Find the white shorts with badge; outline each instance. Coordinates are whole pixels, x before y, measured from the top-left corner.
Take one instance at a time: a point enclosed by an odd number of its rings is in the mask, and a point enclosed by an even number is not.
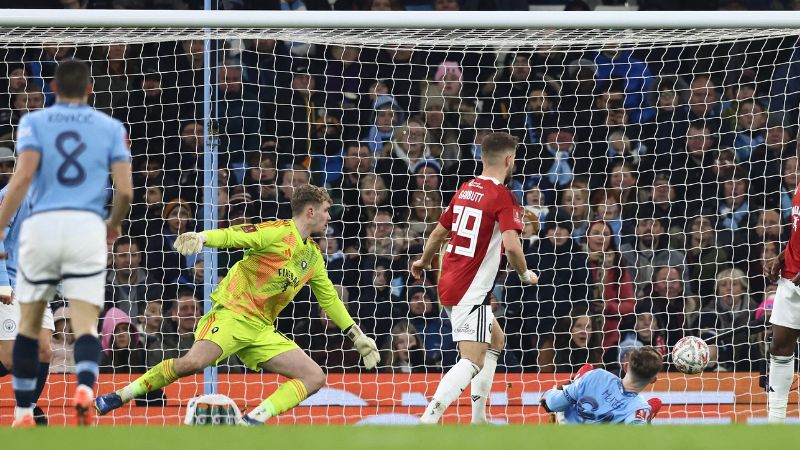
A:
[[[102,308],[104,300],[105,272],[107,260],[106,229],[104,221],[97,214],[87,211],[58,210],[32,214],[22,225],[20,232],[16,298],[22,303],[30,303],[40,301],[50,301],[54,298],[57,286],[61,284],[61,291],[65,298],[84,301]]]
[[[800,330],[800,288],[796,286],[789,280],[781,277],[778,282],[778,287],[775,295],[775,299],[770,319],[770,323],[792,329],[796,330]]]
[[[490,305],[457,305],[444,307],[450,319],[452,328],[452,336],[454,342],[465,341],[470,341],[487,343],[491,343],[491,335],[494,318]]]
[[[21,317],[19,304],[16,300],[10,305],[0,304],[0,341],[15,340],[19,329],[20,315]],[[47,307],[42,318],[42,328],[54,331],[54,320],[51,308]]]

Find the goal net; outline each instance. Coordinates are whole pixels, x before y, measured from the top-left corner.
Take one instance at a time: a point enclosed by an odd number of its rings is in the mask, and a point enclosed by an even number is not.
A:
[[[92,106],[123,121],[129,130],[136,196],[122,237],[109,251],[106,305],[99,329],[104,349],[98,390],[102,394],[117,389],[161,360],[186,354],[214,281],[244,256],[241,250],[224,250],[194,258],[180,256],[171,245],[181,232],[291,218],[289,199],[295,187],[308,183],[326,187],[334,201],[328,232],[315,238],[324,253],[329,275],[354,318],[380,345],[382,359],[378,373],[363,370],[358,354],[319,307],[307,287],[282,313],[276,328],[299,345],[328,373],[328,385],[275,423],[411,423],[429,401],[443,373],[458,360],[449,320],[437,300],[435,270],[419,283],[408,270],[459,185],[480,173],[481,140],[494,131],[508,131],[519,139],[514,172],[507,186],[527,212],[522,238],[528,266],[539,274],[539,286],[525,287],[503,264],[489,299],[507,338],[489,400],[489,417],[497,422],[534,423],[549,421],[539,404],[542,392],[565,381],[586,362],[619,374],[630,349],[651,344],[666,357],[665,372],[647,396],[659,396],[665,405],[658,422],[763,421],[766,409],[764,386],[770,317],[776,286],[763,275],[764,262],[780,252],[797,220],[790,203],[798,183],[797,135],[800,61],[796,29],[695,28],[625,29],[503,26],[477,28],[448,26],[445,15],[440,28],[339,27],[333,14],[329,26],[237,28],[91,26],[43,27],[3,24],[0,32],[0,183],[6,183],[13,164],[14,133],[20,116],[55,102],[50,84],[58,61],[74,57],[90,62],[93,82]],[[280,379],[248,369],[234,356],[220,363],[217,372],[185,378],[102,419],[101,424],[177,424],[190,398],[217,390],[248,410],[272,393]],[[68,310],[62,302],[53,303],[56,321],[50,382],[40,402],[53,423],[64,422],[74,368]],[[702,375],[678,374],[670,364],[670,349],[682,336],[701,336],[711,347],[711,361]],[[14,399],[9,378],[0,383],[0,421],[10,421]],[[445,422],[469,422],[468,391],[447,412]],[[789,417],[798,418],[795,391],[790,398]]]

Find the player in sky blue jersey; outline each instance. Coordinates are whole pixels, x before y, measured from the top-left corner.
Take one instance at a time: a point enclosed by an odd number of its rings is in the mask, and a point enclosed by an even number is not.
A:
[[[87,103],[91,88],[89,66],[82,61],[68,60],[59,64],[54,81],[57,102],[52,106],[23,116],[17,130],[17,164],[0,211],[0,239],[28,192],[31,205],[31,214],[21,226],[17,278],[16,300],[20,303],[21,319],[13,353],[13,379],[16,401],[14,426],[33,426],[32,405],[38,369],[38,336],[44,311],[54,296],[57,284],[69,302],[72,315],[72,327],[76,337],[74,352],[78,384],[73,401],[78,425],[88,425],[94,421],[94,389],[101,353],[100,343],[95,334],[98,316],[104,300],[104,278],[106,262],[106,242],[119,237],[121,222],[127,214],[132,195],[130,160],[126,131],[121,122],[91,108]],[[105,222],[109,172],[113,176],[115,191],[112,209]]]
[[[16,275],[17,247],[20,225],[30,213],[30,203],[25,199],[17,212],[12,219],[4,239],[0,241],[0,263],[0,377],[7,375],[12,367],[12,352],[17,333],[20,320],[20,305],[12,300],[16,286]],[[35,405],[46,383],[49,372],[49,366],[52,355],[51,341],[54,330],[54,322],[51,309],[46,308],[42,321],[42,328],[39,334],[39,359],[40,363],[36,388],[32,400]],[[41,408],[34,407],[34,416],[37,424],[47,424],[47,419]],[[0,190],[0,203],[1,205],[7,191],[7,186]]]
[[[542,398],[542,406],[549,412],[558,413],[562,423],[572,424],[587,423],[648,424],[660,409],[660,400],[647,401],[638,394],[657,379],[657,375],[663,365],[663,358],[653,347],[647,346],[631,351],[629,361],[624,364],[625,376],[621,379],[615,375],[602,369],[595,369],[579,372],[578,376],[572,384],[548,390]]]

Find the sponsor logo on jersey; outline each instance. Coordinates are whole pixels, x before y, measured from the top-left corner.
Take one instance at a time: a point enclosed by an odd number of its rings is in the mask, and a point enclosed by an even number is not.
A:
[[[636,411],[635,415],[635,419],[638,420],[643,421],[647,421],[648,415],[648,411],[645,409],[640,409]]]
[[[252,233],[257,231],[257,227],[254,225],[243,225],[241,228],[242,231],[246,233]]]
[[[32,127],[28,126],[24,127],[20,127],[18,130],[17,135],[17,140],[30,136],[33,134],[32,129]]]
[[[473,335],[476,334],[476,330],[475,330],[471,328],[469,323],[468,323],[459,327],[454,330],[454,333],[465,334]]]

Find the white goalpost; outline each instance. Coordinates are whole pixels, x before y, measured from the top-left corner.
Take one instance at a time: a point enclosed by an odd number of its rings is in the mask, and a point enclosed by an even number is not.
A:
[[[94,91],[89,102],[127,125],[133,158],[135,201],[122,238],[109,251],[106,306],[100,328],[104,352],[98,393],[117,389],[162,360],[186,354],[198,320],[211,305],[209,294],[244,252],[224,249],[196,258],[182,257],[172,247],[176,234],[288,218],[292,189],[307,182],[325,187],[335,201],[327,234],[315,237],[326,258],[328,272],[354,319],[378,342],[382,357],[378,371],[365,371],[350,343],[320,310],[308,288],[284,309],[276,325],[328,372],[327,386],[273,423],[413,423],[426,406],[444,372],[458,360],[449,321],[436,299],[436,270],[420,285],[408,271],[459,185],[480,173],[481,140],[493,131],[507,131],[519,139],[515,172],[508,186],[529,215],[522,236],[528,266],[541,276],[538,287],[523,287],[513,271],[502,266],[490,302],[508,337],[489,398],[488,416],[497,423],[544,423],[550,420],[538,403],[544,391],[567,380],[585,362],[619,373],[628,350],[650,344],[665,356],[664,374],[646,396],[658,396],[666,404],[655,423],[765,422],[769,323],[776,285],[762,275],[763,263],[782,249],[796,220],[790,204],[800,177],[797,149],[800,102],[800,14],[792,12],[413,12],[0,10],[0,146],[13,149],[18,118],[55,101],[49,84],[59,61],[77,57],[91,64]],[[185,378],[98,421],[110,425],[182,423],[190,400],[202,394],[229,396],[240,409],[251,409],[279,385],[278,376],[253,372],[234,357],[201,375]],[[50,382],[39,403],[55,424],[65,422],[72,363],[68,307],[55,301],[57,326]],[[712,360],[702,375],[685,375],[673,369],[669,350],[683,336],[699,336],[710,345]],[[14,399],[9,377],[0,380],[0,423],[11,421]],[[447,423],[469,423],[469,392],[465,392],[444,417]],[[790,393],[789,419],[798,420],[798,396]],[[209,407],[193,400],[191,410]]]

